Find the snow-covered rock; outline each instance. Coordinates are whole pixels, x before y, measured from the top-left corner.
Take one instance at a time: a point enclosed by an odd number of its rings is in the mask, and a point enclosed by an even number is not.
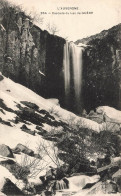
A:
[[[6,194],[7,195],[19,195],[24,196],[24,195],[20,189],[9,179],[7,178],[2,178],[4,179],[0,180],[0,191]]]
[[[109,118],[114,122],[117,123],[121,123],[121,111],[118,110],[114,108],[107,106],[101,106],[97,108],[96,112],[99,113],[103,114],[107,116]]]
[[[67,178],[69,182],[69,189],[72,191],[78,191],[82,189],[85,185],[90,183],[94,183],[98,181],[99,181],[100,178],[99,175],[92,176],[90,177],[85,175],[81,175],[79,176],[75,176],[68,178]]]
[[[5,184],[5,180],[7,179],[11,179],[9,180],[18,187],[18,188],[22,190],[25,186],[25,184],[20,180],[16,179],[14,175],[11,173],[4,167],[0,165],[0,190],[1,192],[4,184]]]
[[[0,155],[7,157],[13,158],[14,157],[12,151],[9,147],[10,146],[4,145],[6,144],[1,144],[0,147]]]

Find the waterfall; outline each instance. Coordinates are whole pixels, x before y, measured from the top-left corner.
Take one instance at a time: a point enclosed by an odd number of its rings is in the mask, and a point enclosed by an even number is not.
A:
[[[64,46],[64,56],[63,60],[64,72],[64,80],[65,94],[65,104],[67,105],[69,101],[70,91],[70,59],[69,55],[70,55],[69,47],[69,43],[67,41],[66,44]]]
[[[64,56],[63,60],[64,74],[64,79],[65,97],[65,104],[66,106],[73,105],[73,106],[75,109],[76,110],[80,110],[81,104],[81,96],[82,78],[82,63],[83,48],[81,47],[76,46],[73,42],[68,43],[67,41],[66,44],[64,46]]]

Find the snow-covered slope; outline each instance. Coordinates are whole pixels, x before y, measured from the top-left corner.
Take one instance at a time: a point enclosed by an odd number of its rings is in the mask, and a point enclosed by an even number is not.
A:
[[[36,149],[35,145],[36,141],[34,140],[38,140],[39,135],[35,134],[35,136],[29,134],[22,131],[21,130],[20,128],[23,124],[23,122],[14,123],[17,116],[17,112],[15,112],[20,110],[20,107],[25,108],[26,108],[22,101],[24,101],[36,104],[39,109],[40,110],[44,110],[48,112],[55,118],[55,120],[60,121],[67,122],[71,121],[80,123],[80,126],[90,128],[98,132],[103,129],[103,124],[98,124],[97,122],[77,116],[71,112],[67,111],[60,107],[57,103],[57,101],[48,100],[43,98],[35,93],[31,90],[19,84],[14,82],[8,78],[4,77],[0,82],[0,96],[1,104],[0,117],[3,121],[8,122],[10,122],[11,127],[4,123],[0,124],[0,143],[4,143],[3,142],[11,147],[15,147],[15,146],[18,142],[23,144],[27,143],[31,143],[32,148]],[[108,107],[104,106],[106,107],[100,107],[96,110],[99,112],[105,112],[107,116],[118,121],[119,122],[121,122],[121,111],[118,111],[112,108]],[[36,128],[36,124],[32,122],[28,122],[27,126],[30,130],[34,132],[35,131],[37,132]],[[48,125],[46,121],[41,123],[46,131],[51,130],[53,126],[49,124]],[[61,130],[61,126],[60,125],[55,129]],[[37,110],[35,113],[40,114]],[[31,118],[31,113],[30,116]],[[41,116],[43,115],[42,113]]]
[[[8,78],[0,76],[0,144],[4,144],[10,147],[13,151],[14,155],[14,161],[18,164],[22,166],[28,164],[36,164],[30,168],[30,172],[29,179],[30,183],[40,183],[39,175],[44,175],[50,166],[56,167],[56,149],[51,141],[46,139],[46,137],[43,137],[43,133],[49,133],[53,131],[61,132],[65,129],[63,128],[69,124],[78,122],[79,126],[83,128],[87,128],[92,129],[97,132],[103,131],[104,123],[100,124],[91,120],[77,116],[71,112],[68,111],[60,107],[56,99],[45,99],[35,93],[29,89],[19,84],[14,82]],[[98,107],[97,112],[105,113],[109,118],[116,120],[120,123],[121,112],[109,107]],[[40,154],[42,158],[41,160],[37,156],[35,162],[35,157],[26,154],[22,152],[18,154],[14,152],[15,147],[19,144],[21,144],[25,146],[34,151],[35,155]],[[14,183],[16,183],[16,179],[6,168],[4,171],[5,177],[11,178]],[[73,190],[77,189],[78,183],[74,184],[72,176],[70,184],[72,184]],[[45,149],[46,153],[39,147],[43,145]],[[34,178],[33,173],[35,174],[36,171],[36,179]],[[63,163],[58,158],[59,164]],[[3,157],[0,157],[0,162],[2,161]],[[80,190],[80,183],[79,185],[78,190]],[[0,166],[0,170],[2,170],[2,166]],[[80,178],[84,179],[84,175],[83,177],[78,177]],[[90,179],[88,176],[88,182]],[[81,183],[81,179],[79,182]]]
[[[99,131],[99,124],[90,120],[79,117],[74,114],[63,109],[59,106],[57,105],[57,101],[48,100],[43,98],[35,93],[29,89],[19,84],[14,82],[8,78],[4,77],[0,82],[0,95],[1,105],[0,116],[1,120],[0,127],[0,144],[4,144],[3,143],[7,145],[11,148],[15,148],[18,143],[20,143],[28,147],[34,151],[36,154],[37,152],[38,143],[43,143],[47,146],[51,146],[51,141],[44,140],[42,136],[38,134],[37,135],[38,130],[36,128],[37,124],[28,120],[24,121],[25,120],[16,122],[16,120],[18,117],[18,112],[21,113],[24,108],[30,109],[28,110],[31,111],[31,108],[26,107],[23,103],[22,101],[26,101],[27,102],[36,104],[36,105],[39,109],[34,113],[36,114],[42,118],[43,121],[43,118],[46,122],[42,121],[42,128],[47,131],[50,131],[52,128],[55,129],[54,124],[48,124],[48,121],[46,121],[45,114],[40,115],[39,111],[44,110],[44,111],[49,113],[50,115],[47,120],[49,120],[52,116],[55,120],[50,121],[51,123],[55,122],[60,123],[60,121],[64,122],[68,122],[68,120],[73,118],[74,121],[80,121],[81,126],[93,128],[94,130]],[[46,162],[45,166],[46,165],[50,165],[55,166],[54,162],[47,156],[46,158],[45,156]],[[23,130],[21,128],[24,123],[31,132],[35,133],[36,134],[29,134],[25,131],[21,131]],[[22,154],[20,155],[15,155],[16,159],[16,160],[19,164],[22,160]],[[56,126],[56,130],[61,130],[62,128],[61,124],[58,126]],[[53,152],[54,151],[50,150],[50,157],[53,157]],[[31,117],[31,112],[30,114],[30,119]],[[22,106],[22,111],[21,109]]]
[[[4,77],[5,78],[1,81],[0,82],[0,96],[1,98],[7,106],[8,107],[14,110],[17,110],[18,108],[16,106],[18,102],[20,105],[20,101],[27,101],[33,103],[35,103],[40,109],[44,109],[48,111],[52,110],[53,108],[54,112],[54,113],[58,114],[58,115],[60,119],[65,121],[70,119],[73,118],[74,118],[75,121],[79,121],[86,127],[91,128],[94,130],[99,131],[99,124],[95,122],[88,119],[82,118],[79,117],[72,113],[68,111],[63,109],[59,106],[53,102],[43,98],[35,93],[29,89],[19,84],[14,82],[8,78]]]

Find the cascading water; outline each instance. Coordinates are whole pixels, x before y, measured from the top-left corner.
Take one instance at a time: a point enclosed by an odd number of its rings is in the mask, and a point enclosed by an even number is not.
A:
[[[83,52],[83,48],[81,47],[76,46],[73,42],[68,43],[67,41],[66,44],[64,46],[64,57],[63,61],[64,73],[64,77],[65,95],[65,105],[68,107],[72,107],[75,111],[80,112],[81,104],[81,96],[82,78],[82,67],[83,63],[82,58]]]
[[[65,102],[68,102],[69,101],[70,91],[70,78],[71,80],[70,75],[70,53],[69,48],[70,50],[69,45],[69,44],[67,41],[66,44],[64,46],[64,57],[63,61],[64,71],[64,80],[65,94]]]

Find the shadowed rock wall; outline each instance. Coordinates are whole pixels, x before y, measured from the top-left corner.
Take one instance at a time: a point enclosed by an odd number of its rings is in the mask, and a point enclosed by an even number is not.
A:
[[[65,40],[57,36],[51,35],[46,31],[42,31],[41,29],[34,25],[32,23],[29,18],[25,16],[23,12],[16,12],[14,8],[9,7],[1,10],[0,17],[0,70],[5,76],[9,77],[15,81],[20,83],[31,89],[41,95],[46,96],[50,95],[51,96],[59,96],[59,80],[58,74],[62,68],[63,60],[63,47]],[[56,93],[52,92],[56,91]]]
[[[114,107],[118,109],[121,109],[121,24],[118,25],[106,31],[104,31],[99,34],[80,40],[77,41],[76,44],[83,43],[84,45],[84,43],[88,45],[85,50],[84,55],[83,77],[83,99],[84,107],[88,110],[93,109],[98,106],[104,105],[108,105]]]

